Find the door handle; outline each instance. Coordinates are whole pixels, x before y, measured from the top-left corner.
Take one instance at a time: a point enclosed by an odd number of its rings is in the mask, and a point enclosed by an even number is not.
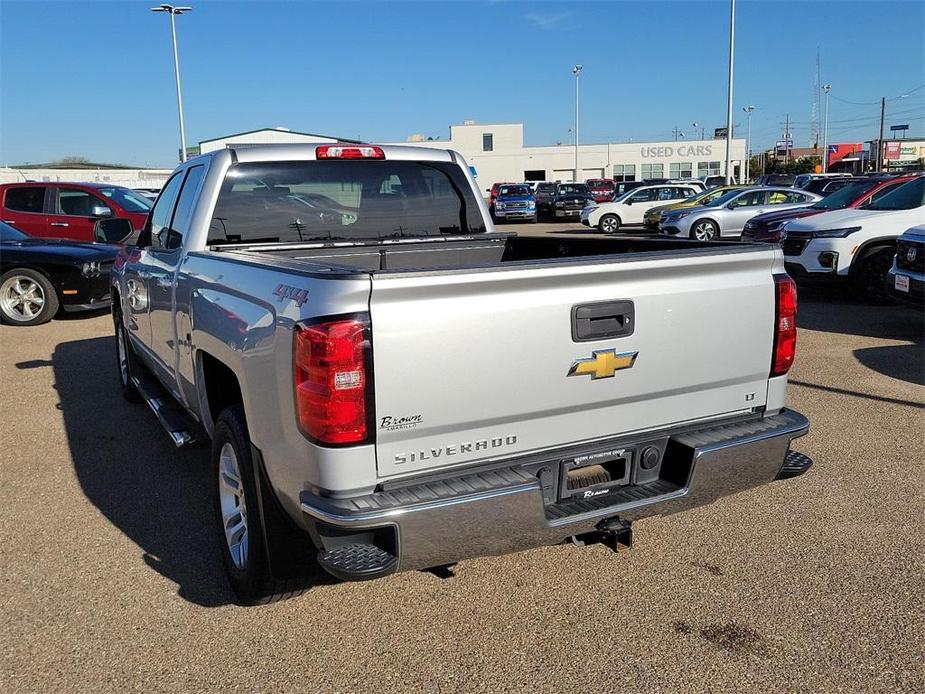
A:
[[[69,223],[63,222],[51,222],[50,225],[52,227],[69,227]]]
[[[630,300],[613,300],[576,305],[572,307],[571,316],[572,341],[581,342],[630,336],[634,333],[635,319],[634,302]]]

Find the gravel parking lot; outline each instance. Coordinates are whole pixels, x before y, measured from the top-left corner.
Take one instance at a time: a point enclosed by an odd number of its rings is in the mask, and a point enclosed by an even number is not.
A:
[[[817,462],[805,477],[766,486],[688,513],[639,522],[632,551],[565,545],[460,563],[448,579],[426,572],[404,573],[371,583],[337,584],[323,579],[301,597],[262,608],[237,607],[226,585],[211,517],[207,448],[176,452],[147,407],[127,405],[118,392],[109,315],[62,319],[36,328],[0,328],[2,491],[2,675],[7,692],[243,691],[402,692],[509,691],[922,692],[925,633],[925,479],[923,439],[923,316],[912,308],[859,305],[832,293],[801,294],[799,352],[791,377],[790,402],[812,420],[812,432],[797,445]],[[539,233],[580,224],[502,226]]]

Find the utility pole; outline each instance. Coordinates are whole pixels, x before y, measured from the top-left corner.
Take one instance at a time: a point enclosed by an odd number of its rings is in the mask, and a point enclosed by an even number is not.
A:
[[[750,105],[742,108],[747,115],[747,130],[746,153],[746,158],[744,170],[745,171],[744,176],[743,183],[749,181],[751,152],[751,119],[752,113],[757,107]]]
[[[885,109],[885,97],[882,97],[881,102],[880,123],[878,144],[877,163],[877,171],[882,171],[884,163],[883,157],[884,153],[884,145],[883,141],[884,133]]]
[[[831,91],[832,85],[826,83],[822,88],[825,94],[824,113],[823,139],[822,166],[822,172],[825,173],[828,171],[828,149],[827,132],[829,105],[829,92]]]
[[[680,136],[680,138],[684,138],[684,134],[682,130],[681,132],[677,126],[675,126],[672,132],[674,137],[674,141],[678,141]]]
[[[700,140],[703,141],[705,137],[705,127],[700,124],[696,122],[692,122],[692,127],[696,128],[700,128],[700,132],[701,136]]]
[[[728,59],[727,111],[727,119],[725,157],[725,182],[728,186],[731,182],[731,142],[733,123],[733,89],[735,22],[735,0],[730,0],[729,54]]]
[[[785,163],[789,164],[790,159],[791,147],[789,119],[789,112],[786,116],[784,139],[785,157]]]
[[[581,177],[579,165],[579,77],[583,67],[582,65],[576,64],[572,71],[575,76],[576,97],[575,112],[575,171],[574,182],[580,182]]]

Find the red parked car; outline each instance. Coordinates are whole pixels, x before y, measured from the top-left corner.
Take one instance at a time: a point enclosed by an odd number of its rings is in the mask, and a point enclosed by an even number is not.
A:
[[[588,179],[586,182],[590,189],[595,202],[608,202],[612,201],[615,189],[614,182],[608,179]]]
[[[99,183],[28,182],[22,183],[0,184],[0,220],[34,237],[59,238],[81,241],[95,241],[94,231],[99,220],[109,218],[126,218],[130,220],[135,231],[141,231],[153,202],[125,187]]]
[[[918,175],[889,176],[879,176],[852,178],[849,183],[835,192],[809,206],[770,212],[755,216],[746,222],[741,237],[741,241],[776,242],[781,241],[781,229],[783,224],[791,220],[814,215],[833,210],[861,207],[882,197],[907,181],[914,179]]]

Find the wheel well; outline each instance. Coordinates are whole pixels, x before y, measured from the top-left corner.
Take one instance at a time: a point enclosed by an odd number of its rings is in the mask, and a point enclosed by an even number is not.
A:
[[[243,403],[243,399],[238,378],[230,368],[208,353],[200,352],[201,364],[207,402],[212,422],[216,421],[223,410],[231,405]]]
[[[880,251],[887,250],[895,250],[896,239],[878,239],[869,241],[861,245],[855,255],[855,259],[851,264],[851,272],[853,272],[862,265],[865,260],[871,255]]]
[[[602,214],[598,221],[601,222],[599,221],[605,217],[610,216],[611,216],[615,217],[622,226],[622,219],[618,213],[614,212],[604,212],[606,213]]]

